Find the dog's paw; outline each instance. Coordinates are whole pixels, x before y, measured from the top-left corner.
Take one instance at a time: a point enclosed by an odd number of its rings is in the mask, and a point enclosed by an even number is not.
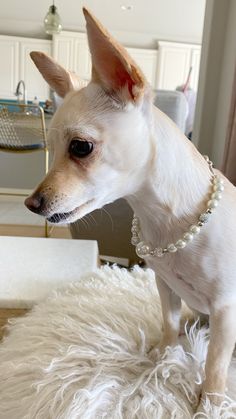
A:
[[[199,399],[199,403],[197,407],[196,412],[193,417],[193,419],[199,419],[206,418],[206,410],[207,412],[206,405],[206,401],[201,398]]]
[[[168,339],[164,339],[164,337],[157,345],[150,349],[150,350],[148,353],[148,358],[154,362],[158,362],[156,361],[164,356],[162,355],[165,355],[166,349],[168,347],[173,347],[177,345],[178,343],[175,339],[173,342]]]
[[[218,398],[213,400],[211,399],[207,396],[203,397],[201,397],[195,414],[192,419],[213,419],[220,418],[222,410],[221,410],[223,402],[224,402],[224,397],[222,396],[218,396]]]
[[[160,349],[158,345],[155,346],[151,349],[150,349],[148,353],[148,357],[151,361],[155,363],[156,362],[157,362],[159,358],[160,360],[161,353]]]

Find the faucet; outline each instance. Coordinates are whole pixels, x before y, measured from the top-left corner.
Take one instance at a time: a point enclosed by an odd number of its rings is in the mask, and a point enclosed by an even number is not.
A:
[[[21,100],[20,97],[23,95],[23,104],[27,104],[26,96],[26,92],[25,83],[23,80],[20,80],[17,85],[15,95],[16,97],[17,95],[17,99],[20,104]],[[21,83],[23,88],[23,93],[20,90],[20,89]]]

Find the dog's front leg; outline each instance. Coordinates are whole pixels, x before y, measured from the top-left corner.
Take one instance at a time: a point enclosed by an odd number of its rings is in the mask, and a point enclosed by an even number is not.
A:
[[[163,336],[160,345],[160,350],[163,351],[166,346],[174,346],[177,342],[179,334],[180,328],[181,306],[181,301],[180,297],[175,294],[162,279],[158,278],[156,280],[159,293],[161,301],[163,320]]]
[[[219,405],[223,400],[226,384],[228,369],[236,340],[236,304],[234,305],[225,307],[211,313],[210,316],[210,340],[205,369],[205,381],[203,384],[202,399],[204,400],[207,395],[214,405]]]

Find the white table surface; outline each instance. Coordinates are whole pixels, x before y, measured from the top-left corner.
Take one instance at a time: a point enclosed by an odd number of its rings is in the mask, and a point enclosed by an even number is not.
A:
[[[0,239],[0,308],[30,308],[36,302],[44,299],[52,290],[78,280],[82,274],[93,271],[98,267],[98,246],[96,241],[60,239],[20,237],[12,237],[2,236]]]

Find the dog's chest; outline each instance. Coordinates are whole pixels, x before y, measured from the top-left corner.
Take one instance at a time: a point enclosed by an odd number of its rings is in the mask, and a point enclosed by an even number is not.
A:
[[[210,290],[211,285],[204,276],[201,266],[193,267],[181,258],[180,263],[171,263],[170,260],[165,261],[156,259],[148,263],[151,268],[155,271],[157,277],[161,278],[169,287],[172,290],[187,303],[187,305],[196,310],[209,315],[210,307]]]

